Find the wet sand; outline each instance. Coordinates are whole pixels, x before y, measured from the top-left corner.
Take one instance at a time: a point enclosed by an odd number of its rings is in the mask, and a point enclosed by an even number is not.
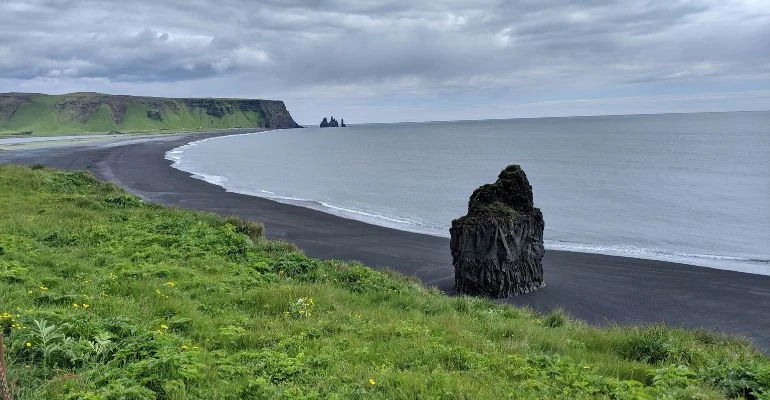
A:
[[[371,225],[309,209],[229,192],[217,186],[192,178],[186,173],[173,169],[164,157],[166,151],[194,140],[225,134],[219,132],[160,136],[115,143],[54,146],[0,152],[0,163],[42,164],[70,170],[89,170],[97,176],[115,183],[146,200],[162,204],[239,216],[264,223],[268,237],[294,242],[309,256],[327,259],[357,260],[374,267],[392,269],[417,278],[449,294],[453,292],[453,271],[448,239]],[[770,276],[765,276],[658,261],[592,254],[548,250],[544,260],[545,287],[536,292],[502,301],[547,312],[560,306],[571,315],[596,325],[665,323],[690,328],[701,328],[748,337],[759,347],[766,351],[770,349]]]

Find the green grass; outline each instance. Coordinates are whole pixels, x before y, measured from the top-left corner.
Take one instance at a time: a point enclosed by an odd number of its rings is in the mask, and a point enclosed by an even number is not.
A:
[[[38,167],[0,166],[0,329],[5,330],[9,379],[15,399],[402,399],[541,399],[770,398],[770,361],[744,341],[698,331],[685,331],[661,326],[599,329],[569,318],[560,310],[546,316],[472,297],[448,297],[404,277],[359,265],[306,258],[290,244],[263,239],[261,224],[149,204],[80,172],[60,172]]]
[[[115,131],[128,133],[142,132],[188,131],[256,127],[265,118],[260,111],[238,111],[218,117],[208,115],[204,109],[191,107],[182,102],[169,99],[163,100],[176,104],[176,110],[167,109],[163,110],[163,121],[157,121],[146,117],[150,108],[143,99],[127,103],[128,108],[125,115],[120,123],[116,123],[112,120],[110,106],[103,103],[96,113],[90,116],[81,115],[78,111],[69,110],[59,111],[55,106],[67,100],[81,98],[85,99],[104,95],[89,93],[82,94],[56,95],[34,95],[30,97],[31,102],[23,104],[9,120],[0,118],[0,135],[12,135],[22,132],[32,132],[36,134],[54,135],[59,134],[104,133]]]

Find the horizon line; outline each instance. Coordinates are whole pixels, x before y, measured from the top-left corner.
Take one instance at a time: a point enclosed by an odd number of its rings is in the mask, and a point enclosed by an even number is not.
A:
[[[352,124],[346,123],[347,126],[360,125],[389,124],[406,124],[429,123],[467,122],[492,121],[516,120],[535,119],[580,118],[601,117],[643,116],[662,115],[702,114],[739,113],[770,112],[770,109],[763,109],[759,110],[736,110],[714,111],[673,112],[655,113],[639,113],[617,114],[600,114],[578,115],[549,116],[531,117],[488,118],[468,119],[444,120],[405,121],[379,122],[361,122]],[[318,123],[308,124],[301,123],[302,127],[316,126]]]

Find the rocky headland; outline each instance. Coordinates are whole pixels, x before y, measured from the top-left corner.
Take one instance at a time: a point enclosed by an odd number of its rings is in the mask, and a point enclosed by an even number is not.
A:
[[[22,93],[0,93],[0,131],[9,133],[31,131],[35,133],[84,132],[183,130],[242,128],[296,128],[300,127],[293,119],[282,101],[251,99],[205,98],[168,98],[113,95],[97,93],[75,93],[63,95],[53,95]]]

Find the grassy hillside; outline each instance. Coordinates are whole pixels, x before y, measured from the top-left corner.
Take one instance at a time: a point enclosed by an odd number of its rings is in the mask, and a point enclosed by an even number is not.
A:
[[[405,278],[358,265],[307,258],[289,244],[263,239],[259,224],[208,214],[150,205],[84,173],[62,172],[37,167],[0,166],[0,328],[5,332],[9,381],[15,399],[400,399],[558,399],[655,399],[770,398],[770,361],[745,342],[704,332],[691,332],[663,327],[598,329],[567,318],[559,311],[545,316],[478,298],[445,296]]]
[[[112,131],[127,132],[145,132],[178,131],[257,127],[276,128],[298,127],[281,101],[235,99],[178,99],[108,95],[96,93],[78,93],[62,95],[8,93],[0,95],[0,134],[51,134],[104,133]]]

